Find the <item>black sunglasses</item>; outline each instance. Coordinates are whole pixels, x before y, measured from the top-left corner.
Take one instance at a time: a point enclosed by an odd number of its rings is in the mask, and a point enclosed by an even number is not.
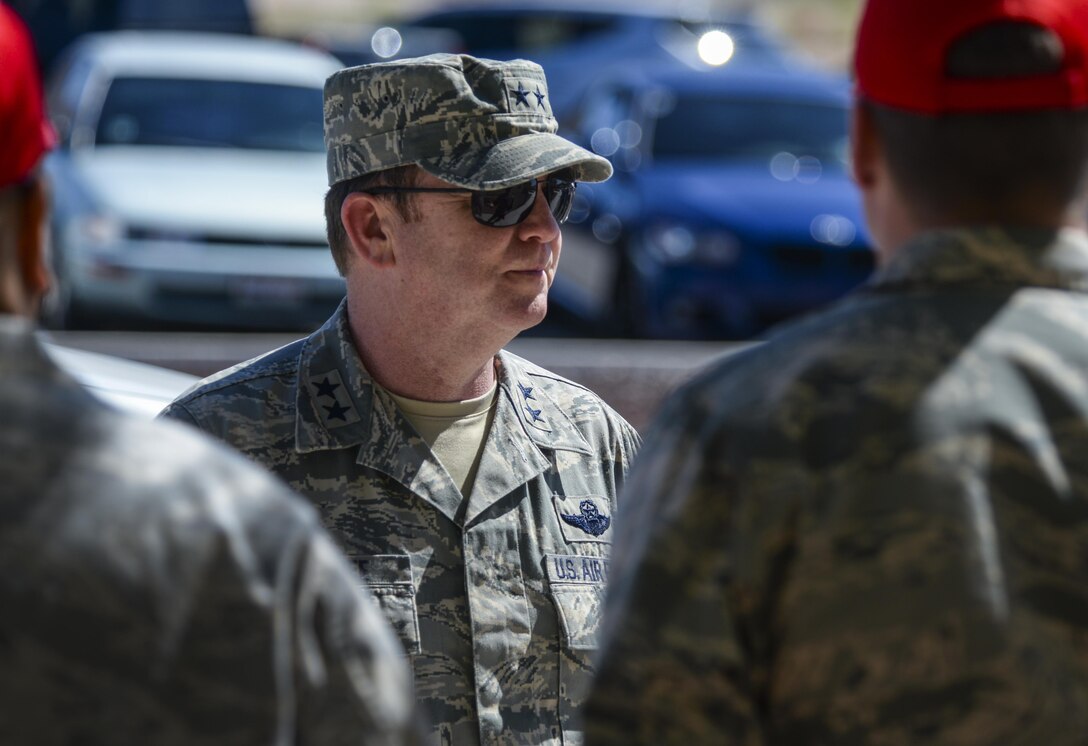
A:
[[[380,186],[357,191],[368,194],[413,193],[471,193],[471,206],[473,217],[481,224],[491,227],[509,227],[522,223],[528,216],[534,207],[539,186],[541,186],[551,212],[557,223],[563,224],[570,214],[577,183],[569,178],[554,177],[543,180],[535,178],[521,184],[498,190],[483,191],[464,188],[441,188]]]

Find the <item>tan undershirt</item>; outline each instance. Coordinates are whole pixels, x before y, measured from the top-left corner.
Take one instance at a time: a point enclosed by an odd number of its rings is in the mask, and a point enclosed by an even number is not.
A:
[[[497,390],[496,386],[482,396],[470,400],[451,402],[429,402],[416,400],[390,393],[401,411],[428,445],[449,474],[464,496],[470,493],[475,480],[481,454],[492,421]]]

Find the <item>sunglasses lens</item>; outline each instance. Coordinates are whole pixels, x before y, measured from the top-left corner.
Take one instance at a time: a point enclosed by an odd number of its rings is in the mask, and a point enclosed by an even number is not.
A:
[[[536,182],[532,181],[502,190],[490,191],[478,191],[473,193],[472,206],[474,216],[478,222],[491,227],[509,227],[519,223],[531,212],[536,196]]]
[[[474,192],[472,198],[473,215],[479,223],[492,227],[508,227],[516,225],[524,221],[534,207],[539,181],[534,180],[502,190]],[[543,182],[543,191],[551,211],[558,224],[566,221],[571,211],[576,183],[570,180],[553,178]]]
[[[557,223],[562,224],[567,220],[570,214],[576,187],[576,182],[557,179],[550,179],[545,183],[544,190],[551,211]]]

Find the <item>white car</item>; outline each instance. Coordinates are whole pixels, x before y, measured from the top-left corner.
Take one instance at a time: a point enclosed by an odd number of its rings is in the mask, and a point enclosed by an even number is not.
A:
[[[325,79],[341,66],[331,55],[288,42],[231,35],[132,31],[91,35],[76,43],[59,62],[47,87],[48,105],[62,145],[45,160],[54,195],[53,251],[58,290],[47,304],[46,323],[74,327],[103,319],[241,328],[308,329],[324,321],[342,297],[345,288],[332,260],[324,234],[323,197],[326,185],[322,122],[322,90]]]
[[[71,348],[43,340],[46,351],[55,364],[71,376],[95,396],[115,408],[150,419],[199,380],[196,376],[112,356]]]

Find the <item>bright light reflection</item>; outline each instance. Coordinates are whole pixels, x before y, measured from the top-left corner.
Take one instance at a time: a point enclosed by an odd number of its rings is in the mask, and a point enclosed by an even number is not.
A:
[[[705,33],[699,40],[697,48],[699,56],[705,63],[714,66],[721,66],[728,62],[733,56],[735,52],[735,46],[731,37],[726,33],[720,30],[713,30]]]
[[[849,246],[857,236],[857,230],[855,224],[844,216],[823,214],[816,217],[811,223],[810,232],[814,239],[822,243],[835,246]]]
[[[371,45],[375,54],[383,58],[389,58],[394,56],[400,51],[402,44],[402,38],[400,33],[396,29],[389,27],[384,27],[377,30],[373,35],[371,41]]]
[[[591,147],[595,153],[604,157],[609,157],[615,154],[619,149],[621,144],[619,136],[614,129],[605,127],[595,131],[591,137]]]
[[[791,181],[797,176],[799,169],[799,163],[798,158],[791,153],[783,151],[776,154],[770,161],[770,169],[773,177],[780,181],[787,182]]]

